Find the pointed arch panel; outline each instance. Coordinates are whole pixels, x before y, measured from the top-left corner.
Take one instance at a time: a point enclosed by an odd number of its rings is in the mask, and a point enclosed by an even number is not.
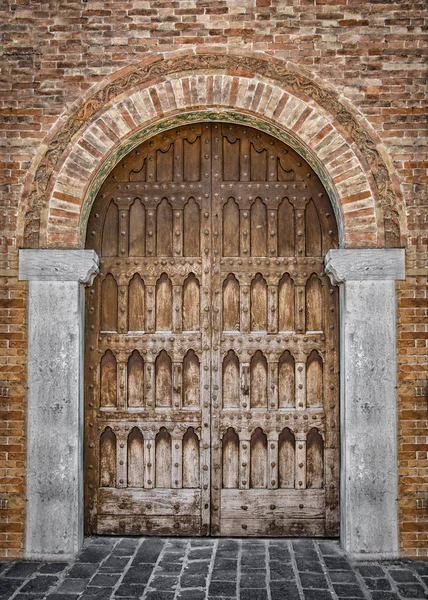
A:
[[[251,360],[250,369],[250,402],[251,408],[267,408],[267,361],[264,355],[259,351],[257,351]]]
[[[134,350],[128,360],[127,377],[128,403],[129,407],[144,407],[144,362],[138,350]]]
[[[237,434],[233,428],[229,428],[223,438],[222,445],[222,458],[223,488],[239,488],[239,439]]]
[[[172,407],[172,362],[170,357],[166,351],[162,350],[156,359],[155,368],[155,387],[156,407]]]
[[[200,328],[200,287],[199,282],[193,273],[190,273],[186,279],[183,286],[183,331],[198,331]]]
[[[267,449],[267,436],[260,427],[253,434],[251,438],[251,459],[250,482],[250,488],[267,488],[267,472],[268,474],[267,465],[268,456]]]
[[[100,407],[115,407],[117,404],[117,363],[116,358],[110,350],[107,350],[101,359],[100,368]]]
[[[134,427],[128,436],[127,443],[127,480],[128,487],[137,488],[142,488],[144,485],[144,440],[141,431],[136,427]]]
[[[137,272],[129,282],[128,293],[128,331],[144,331],[145,327],[145,288],[144,283],[139,274]]]
[[[100,473],[99,475],[101,487],[116,487],[116,436],[110,427],[107,427],[101,435],[100,440]]]
[[[169,432],[165,428],[161,428],[161,430],[157,433],[155,441],[155,450],[156,454],[155,465],[155,488],[172,488],[172,482],[171,472],[172,464],[172,460],[171,437]]]
[[[199,445],[199,440],[193,428],[191,426],[186,432],[183,438],[182,452],[183,454],[182,460],[183,468],[183,488],[198,488],[200,484],[200,468]]]

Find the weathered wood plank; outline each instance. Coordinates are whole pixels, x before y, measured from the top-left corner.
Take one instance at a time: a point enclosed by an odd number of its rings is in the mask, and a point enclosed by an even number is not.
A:
[[[242,519],[222,519],[220,534],[223,536],[253,536],[274,537],[283,536],[298,537],[302,536],[321,537],[325,537],[325,519],[299,519],[295,518],[291,519],[265,519],[261,518],[255,519],[250,519],[246,518]]]
[[[98,515],[96,534],[101,535],[124,535],[125,531],[128,535],[145,536],[149,535],[158,536],[198,536],[202,534],[201,521],[200,517],[189,517],[183,516],[175,518],[171,517],[154,516],[149,518],[124,516],[119,517],[115,514],[110,515]]]
[[[309,518],[320,519],[324,517],[325,511],[325,490],[291,490],[287,489],[265,490],[247,490],[223,489],[221,494],[222,502],[222,517],[226,519],[241,518],[261,518],[304,519]]]
[[[201,507],[201,494],[199,489],[157,489],[153,490],[133,489],[124,489],[104,488],[100,490],[99,499],[99,510],[100,514],[109,515],[139,515],[143,514],[152,516],[157,515],[194,515],[198,515]]]

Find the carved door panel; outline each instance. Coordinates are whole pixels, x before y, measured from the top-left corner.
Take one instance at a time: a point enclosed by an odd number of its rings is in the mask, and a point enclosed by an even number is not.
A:
[[[101,257],[100,274],[87,294],[86,379],[86,526],[88,532],[102,534],[158,534],[199,535],[208,533],[210,508],[210,378],[211,356],[210,295],[211,126],[202,124],[170,131],[142,144],[130,153],[109,175],[95,201],[88,228],[87,246],[96,249]]]
[[[221,535],[293,535],[330,536],[338,534],[338,363],[337,292],[323,272],[323,257],[328,249],[337,245],[337,231],[329,200],[314,172],[296,153],[268,135],[242,126],[213,124],[213,260],[212,283],[213,294],[212,455],[212,532]]]
[[[87,533],[161,535],[337,535],[338,525],[338,361],[337,294],[323,273],[323,257],[328,249],[337,245],[337,231],[329,200],[315,173],[293,150],[266,134],[237,125],[196,124],[163,133],[133,149],[108,176],[95,201],[88,224],[87,247],[96,249],[101,258],[100,274],[87,292],[85,410],[85,481],[86,527]]]

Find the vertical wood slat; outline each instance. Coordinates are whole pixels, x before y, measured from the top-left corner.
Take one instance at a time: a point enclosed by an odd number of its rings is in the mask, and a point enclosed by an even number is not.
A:
[[[323,384],[323,406],[325,411],[329,426],[326,437],[326,446],[334,444],[336,449],[338,448],[339,431],[336,425],[339,408],[339,388],[337,378],[339,367],[337,328],[338,289],[330,285],[327,281],[324,289],[324,305],[326,309],[325,329],[326,347],[328,351],[322,354],[323,362],[324,379]]]
[[[211,435],[209,427],[205,427],[203,423],[208,421],[206,413],[210,411],[210,405],[209,398],[212,397],[212,407],[213,411],[217,411],[219,406],[218,399],[218,393],[211,396],[211,368],[210,353],[204,350],[201,366],[200,376],[201,390],[202,425],[199,437],[200,459],[199,470],[200,474],[201,502],[202,534],[209,534],[210,517],[211,511],[209,498],[211,493],[210,470],[203,469],[203,465],[209,465],[211,460],[211,469],[214,471],[216,464],[220,464],[219,453],[219,443],[216,441],[211,448]],[[219,490],[212,490],[213,502],[218,500]]]
[[[144,364],[144,391],[145,403],[148,409],[152,409],[155,405],[155,365],[153,361],[147,359]]]
[[[153,152],[148,153],[147,160],[147,181],[153,184],[156,180],[156,151],[151,151]]]
[[[268,409],[273,411],[278,409],[278,362],[276,361],[268,363],[268,400],[269,404]]]
[[[146,251],[148,257],[152,257],[156,256],[156,218],[157,208],[153,205],[149,205],[146,214]]]
[[[306,410],[306,362],[295,362],[295,392],[296,406],[297,410]]]
[[[339,363],[339,353],[337,332],[338,288],[331,286],[328,281],[324,289],[325,323],[326,352],[323,356],[324,364],[323,408],[326,416],[326,425],[324,458],[325,470],[326,507],[326,529],[327,535],[338,535],[339,511],[339,485],[340,447],[338,419],[339,409],[339,387],[338,383]]]
[[[272,436],[272,439],[268,439],[268,489],[277,489],[279,484],[278,483],[278,442],[277,438]]]
[[[273,182],[273,181],[277,181],[278,178],[277,173],[277,158],[275,152],[270,148],[267,153],[268,154],[267,159],[267,180]]]
[[[128,332],[128,285],[118,285],[118,328],[120,333]]]
[[[151,283],[150,285],[146,283],[146,328],[147,332],[151,333],[155,331],[156,309],[155,311],[156,294],[155,296],[156,286]]]
[[[250,308],[251,296],[250,292],[251,288],[250,285],[245,284],[241,284],[240,289],[240,303],[241,307],[240,312],[240,328],[241,332],[246,333],[250,332],[250,323],[251,317]]]
[[[174,362],[172,366],[173,386],[173,405],[175,409],[181,408],[182,404],[182,389],[183,391],[182,382],[182,362]]]
[[[245,257],[250,256],[250,240],[251,236],[250,225],[250,211],[248,208],[242,209],[240,207],[240,255]]]
[[[278,251],[278,209],[268,208],[268,254],[271,256],[276,256]]]
[[[182,293],[183,287],[182,285],[173,285],[172,311],[172,317],[173,333],[181,333],[182,329],[182,320],[183,308],[182,304],[183,292]]]
[[[306,304],[305,299],[305,285],[295,284],[295,328],[298,333],[302,333],[305,329],[305,322],[306,318],[305,313]]]
[[[177,137],[174,144],[174,181],[179,182],[183,181],[183,140],[181,137]]]
[[[240,363],[240,404],[243,410],[248,410],[250,405],[250,363]]]
[[[308,199],[305,197],[294,197],[290,200],[294,207],[295,229],[296,243],[295,241],[296,254],[305,255],[306,246],[305,233],[305,209]]]
[[[126,409],[127,385],[127,360],[122,358],[117,361],[117,389],[118,393],[117,398],[117,407],[120,411]]]
[[[208,307],[208,314],[210,314],[212,328],[213,334],[213,344],[218,343],[219,334],[222,326],[222,305],[221,307],[222,299],[220,290],[215,290],[215,291],[211,307]],[[218,268],[215,268],[217,271],[218,273]],[[216,338],[214,341],[214,337]]]
[[[339,449],[335,444],[335,448],[327,447],[324,452],[325,476],[326,500],[326,536],[338,536],[339,532],[340,504],[340,488],[338,484],[339,475],[338,471],[340,463],[339,458]]]
[[[183,255],[183,232],[184,228],[183,221],[183,210],[175,208],[173,211],[173,254],[178,257]]]
[[[117,479],[116,488],[127,488],[127,435],[124,431],[116,434],[117,440],[117,447],[116,456],[117,468],[116,466]]]
[[[86,433],[87,429],[95,429],[88,424],[93,425],[96,417],[96,411],[99,407],[99,397],[100,365],[96,358],[96,349],[93,343],[93,336],[101,330],[100,315],[100,310],[94,310],[98,299],[98,308],[101,308],[101,280],[99,276],[86,292],[86,331],[93,333],[89,340],[87,335],[85,346],[85,436],[84,445],[85,469],[85,517],[88,528],[94,529],[96,521],[100,467],[100,447],[99,432],[94,442],[94,437],[89,437]],[[100,235],[100,228],[97,233]],[[99,365],[94,368],[95,364]]]
[[[240,147],[240,181],[250,181],[250,140],[246,137],[242,137]]]
[[[210,304],[210,291],[206,284],[205,286],[201,286],[200,303],[200,328],[203,333],[203,339],[207,338],[209,339],[211,338],[210,333],[211,335],[210,327],[211,323]]]
[[[183,461],[182,444],[182,438],[174,438],[173,436],[172,441],[172,488],[178,489],[182,487],[183,483],[182,479],[183,467],[182,459]]]
[[[119,220],[118,225],[119,229],[118,233],[119,247],[119,252],[122,257],[127,257],[129,252],[129,211],[130,207],[129,203],[129,199],[121,198],[116,198],[116,203],[119,209]]]
[[[250,485],[250,457],[251,453],[250,451],[251,445],[249,437],[248,439],[240,439],[239,462],[239,489],[249,489]]]
[[[144,463],[145,461],[144,470],[144,488],[149,489],[154,488],[155,482],[154,483],[155,475],[155,441],[154,437],[152,433],[151,433],[144,437]]]
[[[277,333],[278,329],[278,302],[277,285],[268,285],[268,303],[267,307],[268,311],[268,333]]]
[[[210,323],[207,332],[211,330],[211,338],[204,334],[204,351],[212,355],[206,360],[212,364],[211,390],[212,396],[216,396],[211,409],[211,430],[204,426],[208,422],[208,413],[203,410],[202,429],[203,449],[207,443],[214,448],[209,461],[202,460],[202,451],[201,456],[202,495],[206,499],[211,488],[211,503],[220,506],[221,481],[214,479],[217,472],[215,468],[217,458],[220,451],[220,415],[218,393],[213,386],[221,387],[222,371],[221,367],[220,340],[220,331],[222,327],[222,283],[219,266],[219,258],[222,252],[222,235],[212,236],[212,246],[209,252],[203,255],[207,272],[204,272],[204,287],[210,285],[211,289],[211,304],[208,296],[204,308],[210,316]],[[219,174],[224,172],[222,145],[219,125],[213,125],[211,147],[213,156],[219,157],[214,160],[214,167]],[[207,216],[203,228],[207,231],[222,231],[222,213],[212,201],[211,206],[211,221]],[[212,198],[222,198],[223,194],[219,184],[223,176],[212,179]],[[219,533],[219,511],[214,511],[211,516],[211,531],[214,535]],[[210,471],[203,467],[211,465]],[[212,312],[213,306],[219,312]],[[217,200],[220,205],[224,200]],[[211,404],[208,397],[206,403]],[[207,459],[208,451],[204,455]],[[207,484],[209,489],[204,490]],[[207,235],[203,237],[208,241]],[[205,276],[211,273],[211,277]]]
[[[200,284],[201,343],[202,353],[200,362],[201,368],[201,426],[199,438],[200,457],[201,514],[202,524],[201,533],[207,536],[210,532],[210,526],[211,504],[219,490],[211,489],[211,474],[214,468],[214,462],[211,455],[211,447],[219,444],[219,429],[213,426],[218,423],[218,402],[210,396],[218,396],[218,392],[212,393],[211,386],[220,382],[218,368],[220,353],[218,345],[220,335],[221,311],[220,313],[221,299],[219,283],[215,287],[219,293],[213,297],[212,293],[213,249],[219,254],[221,253],[221,235],[213,239],[212,232],[215,223],[218,231],[221,226],[221,216],[218,212],[214,213],[212,203],[212,195],[214,191],[212,181],[212,172],[209,166],[213,149],[212,137],[213,130],[211,125],[205,124],[202,131],[201,153],[209,153],[209,160],[205,159],[205,169],[210,173],[209,177],[202,177],[203,195],[201,204],[200,221],[200,249],[202,260],[202,277]],[[210,309],[213,303],[220,311],[212,316]],[[216,357],[214,357],[212,346],[216,345]],[[202,234],[205,230],[209,232],[208,236]],[[221,163],[218,163],[218,168],[221,173]],[[218,282],[221,276],[217,273]],[[212,331],[215,326],[218,331]],[[217,182],[222,178],[218,176]]]
[[[296,433],[295,437],[296,441],[295,460],[296,486],[295,484],[296,489],[301,490],[306,489],[306,433]]]

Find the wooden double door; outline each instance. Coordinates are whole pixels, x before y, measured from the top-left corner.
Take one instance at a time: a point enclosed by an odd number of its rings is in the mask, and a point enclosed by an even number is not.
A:
[[[86,295],[85,434],[85,489],[86,531],[92,534],[268,536],[335,536],[338,532],[339,459],[338,394],[338,295],[323,272],[323,258],[328,249],[337,246],[337,227],[329,199],[314,171],[294,150],[263,132],[235,124],[200,123],[167,131],[133,149],[110,173],[96,198],[89,220],[86,247],[95,249],[101,258],[100,273]]]

